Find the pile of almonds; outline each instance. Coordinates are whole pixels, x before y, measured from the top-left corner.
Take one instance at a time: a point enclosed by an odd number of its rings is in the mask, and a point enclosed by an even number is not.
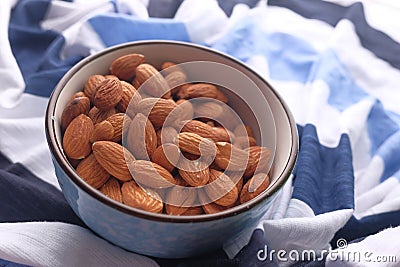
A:
[[[165,62],[160,66],[161,72],[151,64],[146,63],[145,56],[133,53],[115,59],[109,68],[110,73],[106,75],[95,74],[89,77],[82,90],[74,94],[62,113],[60,125],[63,133],[63,149],[71,164],[82,179],[90,185],[116,201],[147,211],[175,215],[191,215],[216,213],[246,202],[263,192],[269,186],[268,167],[271,153],[268,148],[258,146],[251,127],[242,124],[222,125],[218,120],[224,116],[229,116],[223,121],[231,123],[230,115],[225,106],[228,100],[222,89],[210,83],[188,83],[185,71],[173,62]]]

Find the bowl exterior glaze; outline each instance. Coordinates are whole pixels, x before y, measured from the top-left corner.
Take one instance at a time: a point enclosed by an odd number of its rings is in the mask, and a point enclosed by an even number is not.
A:
[[[85,59],[77,64],[61,79],[50,98],[46,114],[46,135],[52,155],[57,177],[63,193],[68,202],[74,211],[89,228],[108,241],[125,249],[142,254],[162,258],[179,258],[197,255],[220,248],[228,241],[232,241],[240,235],[250,234],[261,218],[270,207],[277,194],[289,177],[294,166],[298,150],[298,139],[296,125],[288,107],[272,87],[255,72],[242,63],[222,53],[200,46],[186,43],[170,41],[144,41],[128,43],[107,49]],[[273,167],[270,173],[271,179],[271,185],[266,191],[249,202],[220,213],[197,216],[175,216],[154,214],[128,207],[104,196],[97,190],[86,184],[77,174],[68,162],[61,145],[62,139],[59,125],[61,114],[68,101],[74,93],[82,89],[87,78],[92,74],[107,73],[109,64],[116,58],[131,52],[142,53],[146,55],[147,61],[159,66],[162,61],[174,61],[178,63],[191,60],[196,61],[210,61],[225,64],[239,70],[248,76],[260,89],[261,94],[267,99],[275,124],[275,130],[273,134],[276,139],[276,144]],[[249,105],[266,105],[260,99],[254,98]]]

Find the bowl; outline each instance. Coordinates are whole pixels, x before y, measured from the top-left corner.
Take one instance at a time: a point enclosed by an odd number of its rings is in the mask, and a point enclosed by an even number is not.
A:
[[[197,255],[221,248],[224,243],[251,232],[271,205],[277,194],[289,177],[296,161],[298,150],[298,137],[295,122],[285,102],[266,80],[245,64],[225,54],[203,46],[188,43],[172,41],[141,41],[121,44],[101,51],[82,60],[69,70],[58,83],[49,100],[45,120],[46,135],[58,181],[66,199],[74,211],[90,229],[108,241],[127,250],[145,255],[162,258],[182,258]],[[245,123],[258,129],[265,129],[266,134],[262,135],[260,130],[255,131],[256,139],[273,148],[272,168],[270,170],[270,185],[264,192],[247,202],[219,213],[202,215],[180,216],[152,213],[130,207],[106,197],[99,191],[90,186],[79,177],[63,152],[60,122],[62,111],[74,93],[82,89],[88,77],[94,74],[108,74],[108,68],[113,60],[128,53],[140,53],[146,55],[146,61],[158,66],[165,61],[180,63],[197,61],[205,64],[209,63],[216,68],[204,68],[204,65],[196,65],[193,69],[198,75],[214,79],[229,86],[230,92],[227,93],[231,105]],[[222,73],[218,72],[218,66],[224,66],[233,72]],[[255,89],[249,90],[246,82],[251,82]],[[255,111],[257,116],[252,116],[251,111]],[[239,71],[243,76],[233,74]],[[239,95],[246,99],[240,99]]]

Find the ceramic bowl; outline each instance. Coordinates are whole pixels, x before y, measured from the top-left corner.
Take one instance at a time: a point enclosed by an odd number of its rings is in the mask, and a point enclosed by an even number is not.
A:
[[[59,82],[49,100],[45,121],[47,139],[51,152],[56,174],[63,194],[74,211],[89,228],[108,241],[127,250],[146,255],[163,258],[182,258],[200,254],[221,248],[224,243],[234,240],[241,235],[247,235],[251,232],[268,209],[279,191],[287,180],[294,166],[298,150],[298,137],[295,122],[287,106],[275,90],[259,74],[243,63],[227,55],[205,47],[188,43],[169,41],[144,41],[123,44],[106,49],[84,59],[69,70]],[[274,153],[270,177],[271,183],[267,190],[248,202],[219,213],[190,216],[176,216],[152,213],[130,207],[108,198],[84,182],[69,163],[62,149],[62,135],[60,127],[61,112],[73,94],[81,90],[88,77],[94,74],[107,74],[109,65],[115,58],[130,53],[143,53],[147,61],[157,66],[166,60],[178,63],[197,61],[219,63],[243,74],[246,78],[205,68],[198,69],[196,73],[207,77],[214,76],[228,84],[231,91],[228,95],[230,104],[246,124],[264,129],[266,133],[262,137],[259,130],[255,131],[256,139],[272,147]],[[256,89],[249,90],[244,80],[251,81]],[[244,95],[246,106],[236,95]],[[258,116],[253,116],[249,111],[254,111]]]

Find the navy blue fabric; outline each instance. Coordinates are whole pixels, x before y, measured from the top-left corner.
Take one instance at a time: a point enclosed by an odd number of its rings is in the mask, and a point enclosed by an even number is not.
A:
[[[316,215],[336,210],[345,209],[354,209],[354,181],[351,151],[349,137],[343,133],[338,146],[334,148],[323,147],[319,142],[315,126],[308,124],[306,126],[298,128],[300,139],[300,149],[296,165],[293,195],[292,198],[298,199],[309,205],[313,210]]]
[[[29,265],[25,265],[12,262],[0,259],[0,267],[24,267]]]
[[[347,6],[343,6],[319,0],[312,0],[304,1],[288,0],[284,1],[278,0],[269,0],[268,5],[285,7],[307,18],[322,20],[331,25],[334,26],[342,19],[348,19],[354,23],[356,32],[360,39],[361,44],[366,48],[372,52],[378,57],[390,63],[393,67],[400,68],[400,57],[393,55],[400,55],[400,45],[389,36],[381,31],[375,29],[370,26],[366,20],[362,3],[357,3]]]

